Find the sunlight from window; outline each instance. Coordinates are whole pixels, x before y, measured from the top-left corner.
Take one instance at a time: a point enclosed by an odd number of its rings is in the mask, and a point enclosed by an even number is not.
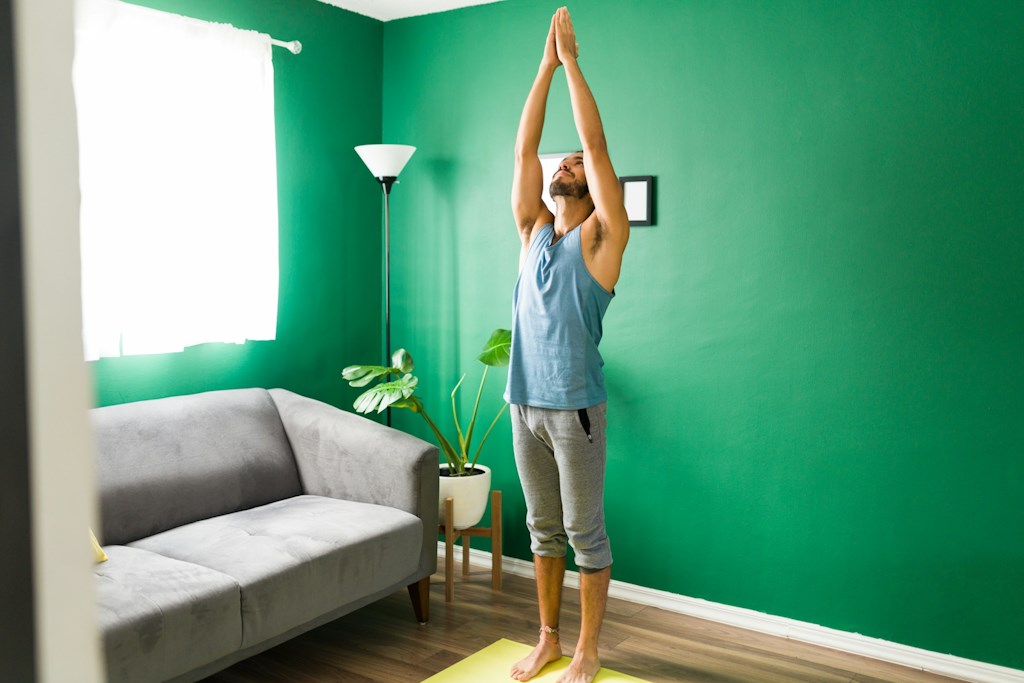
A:
[[[124,4],[96,0],[81,5],[77,21],[74,81],[79,122],[84,341],[87,360],[108,356],[174,352],[199,343],[274,339],[276,331],[278,284],[278,226],[273,74],[268,36]]]

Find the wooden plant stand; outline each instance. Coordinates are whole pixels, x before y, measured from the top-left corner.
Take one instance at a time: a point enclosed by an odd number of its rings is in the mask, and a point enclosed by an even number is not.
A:
[[[493,490],[491,494],[491,527],[474,526],[459,530],[454,529],[454,502],[451,497],[445,498],[445,518],[437,533],[445,536],[445,602],[452,602],[454,597],[454,545],[458,538],[462,537],[462,577],[469,577],[469,564],[470,538],[474,536],[491,538],[492,569],[491,567],[492,589],[501,591],[502,583],[502,553],[501,508],[502,494],[500,490]]]

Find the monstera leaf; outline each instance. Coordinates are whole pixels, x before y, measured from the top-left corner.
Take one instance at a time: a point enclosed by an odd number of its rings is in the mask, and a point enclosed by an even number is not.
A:
[[[386,375],[396,369],[382,366],[360,365],[353,365],[343,369],[342,374],[343,378],[348,381],[351,386],[356,387],[363,387],[378,377]]]
[[[419,379],[410,374],[406,374],[402,377],[392,381],[382,383],[366,391],[357,398],[354,404],[354,408],[357,413],[365,414],[376,410],[377,413],[383,412],[390,405],[405,401],[413,395]],[[398,407],[407,407],[405,404]]]
[[[509,364],[511,341],[511,331],[499,328],[495,330],[485,344],[482,353],[476,358],[481,362],[488,366],[504,366]]]
[[[407,374],[412,372],[414,368],[413,358],[404,348],[400,348],[393,353],[391,361],[394,370],[396,370],[396,374]]]
[[[403,348],[395,351],[391,357],[392,367],[369,365],[355,365],[344,368],[341,375],[353,387],[361,387],[365,386],[375,379],[390,374],[401,376],[412,372],[414,365],[412,356]]]
[[[471,474],[485,442],[507,407],[504,402],[486,431],[471,459],[470,455],[484,384],[490,367],[509,365],[511,342],[511,332],[500,328],[492,332],[478,358],[484,367],[468,427],[464,434],[461,428],[457,407],[456,394],[463,382],[464,374],[451,393],[452,409],[457,436],[457,448],[441,431],[428,414],[423,404],[415,394],[419,379],[411,374],[414,368],[412,356],[403,348],[395,351],[390,359],[391,366],[361,365],[348,366],[341,373],[352,387],[363,387],[380,378],[380,383],[362,393],[353,404],[355,411],[362,414],[374,412],[381,413],[390,407],[407,409],[420,415],[434,434],[440,448],[452,471],[458,476]],[[388,380],[393,375],[398,379]]]

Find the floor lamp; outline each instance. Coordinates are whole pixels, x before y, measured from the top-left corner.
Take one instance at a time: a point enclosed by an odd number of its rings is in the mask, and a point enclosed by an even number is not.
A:
[[[357,153],[373,175],[381,185],[383,191],[385,207],[384,256],[385,285],[384,290],[385,325],[385,342],[384,367],[391,366],[391,344],[390,295],[390,214],[389,199],[392,187],[397,181],[398,176],[416,149],[413,145],[371,144],[354,147]],[[391,426],[391,411],[388,407],[386,419],[387,426]]]

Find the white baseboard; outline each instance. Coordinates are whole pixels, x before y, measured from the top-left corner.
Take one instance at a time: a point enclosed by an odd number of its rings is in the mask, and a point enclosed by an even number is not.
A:
[[[1024,683],[1024,671],[935,652],[799,621],[635,585],[612,579],[609,591],[611,597],[771,635],[779,636],[975,683]],[[534,575],[533,563],[503,556],[502,561],[503,570],[507,573],[532,579]],[[478,567],[491,568],[491,553],[470,549],[470,564]],[[565,586],[579,588],[579,572],[566,571]],[[438,542],[439,556],[443,557],[445,547],[443,542]],[[456,550],[456,567],[461,559],[460,550]]]

